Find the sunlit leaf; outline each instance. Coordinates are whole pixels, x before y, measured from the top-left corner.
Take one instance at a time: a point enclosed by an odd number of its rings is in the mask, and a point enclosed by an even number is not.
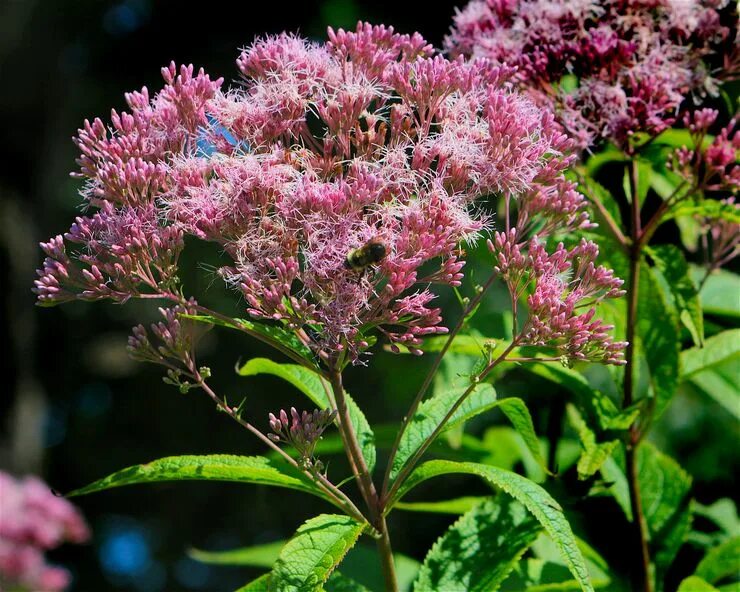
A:
[[[584,591],[593,590],[583,556],[577,544],[569,524],[559,504],[539,485],[520,475],[491,466],[474,463],[462,463],[440,460],[431,460],[417,467],[399,489],[393,501],[399,500],[411,490],[426,480],[440,476],[454,474],[465,474],[477,476],[492,485],[500,489],[524,505],[537,520],[556,544],[565,563]]]
[[[326,497],[317,486],[298,470],[284,462],[259,456],[211,455],[198,456],[187,455],[162,458],[145,464],[131,466],[69,493],[69,496],[83,495],[128,485],[174,481],[223,481],[283,487],[311,493],[320,497]]]
[[[506,496],[501,495],[479,504],[461,517],[439,538],[426,556],[414,588],[415,592],[487,592],[496,590],[543,529],[535,518],[519,503]]]
[[[282,549],[274,565],[270,578],[270,588],[278,592],[313,592],[324,583],[356,542],[365,527],[348,516],[329,514],[322,514],[309,520],[299,527],[295,534]]]

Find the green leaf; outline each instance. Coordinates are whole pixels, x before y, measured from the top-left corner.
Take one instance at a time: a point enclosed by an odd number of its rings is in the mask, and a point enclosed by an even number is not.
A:
[[[740,535],[735,537],[709,551],[699,564],[694,574],[700,577],[712,584],[716,584],[728,576],[737,576],[740,572]]]
[[[285,539],[270,543],[222,551],[207,551],[193,548],[188,551],[188,555],[192,558],[202,563],[220,565],[237,565],[255,567],[271,568],[278,556],[280,551],[286,543]]]
[[[370,592],[370,590],[356,581],[336,571],[330,576],[324,587],[324,592]]]
[[[676,148],[686,147],[691,148],[695,148],[695,142],[688,129],[682,129],[668,128],[655,138],[654,143]],[[701,146],[705,148],[710,145],[714,138],[714,136],[706,134],[703,139]]]
[[[649,442],[643,441],[637,449],[637,462],[638,482],[643,511],[648,530],[651,550],[657,573],[657,581],[662,581],[662,576],[671,564],[689,532],[691,520],[689,491],[691,487],[691,477],[673,459],[661,452]]]
[[[341,567],[342,575],[349,577],[370,590],[384,590],[384,580],[379,553],[375,544],[369,545],[360,543],[350,550],[342,562]],[[397,581],[400,592],[410,591],[412,583],[416,578],[420,565],[418,561],[402,554],[397,552],[393,554]]]
[[[445,426],[445,431],[479,414],[496,407],[499,407],[522,437],[527,447],[540,465],[547,471],[546,461],[542,455],[531,417],[525,404],[521,399],[513,397],[497,400],[494,388],[490,384],[484,383],[477,386],[453,415]],[[395,479],[408,461],[433,432],[460,396],[460,392],[456,390],[432,398],[423,402],[401,438],[391,473],[391,479]]]
[[[531,547],[530,552],[534,555],[519,563],[512,574],[503,584],[501,589],[510,592],[521,592],[525,590],[529,592],[562,591],[577,591],[581,588],[560,558],[559,552],[551,540],[544,536],[540,536]],[[577,543],[583,554],[594,588],[601,588],[609,585],[611,579],[608,574],[608,564],[597,552],[581,539],[576,538]]]
[[[266,374],[276,376],[290,383],[304,394],[316,405],[323,410],[332,407],[327,393],[332,391],[330,385],[318,374],[305,367],[293,364],[280,364],[266,358],[256,358],[249,361],[238,370],[239,376],[253,376],[261,374]],[[375,436],[363,413],[348,393],[345,393],[350,419],[355,429],[362,453],[371,474],[376,462]]]
[[[437,427],[461,395],[461,391],[455,390],[426,400],[420,405],[401,437],[390,475],[390,479],[394,480],[405,465]],[[477,385],[448,421],[444,429],[448,429],[496,406],[496,393],[492,386],[486,383],[482,383]]]
[[[183,318],[211,325],[224,327],[249,332],[269,343],[277,343],[309,362],[312,366],[316,366],[316,359],[312,351],[304,344],[298,338],[294,333],[277,326],[254,322],[246,319],[237,318],[230,320],[222,319],[207,315],[197,315],[181,314]]]
[[[675,306],[679,313],[681,321],[690,333],[696,346],[701,346],[704,339],[703,315],[697,290],[693,280],[690,275],[689,267],[682,252],[677,246],[668,244],[648,247],[647,252],[653,260],[657,270],[671,294]]]
[[[236,592],[270,592],[271,589],[270,584],[270,573],[264,574],[255,580],[238,589]]]
[[[580,414],[574,406],[569,404],[566,408],[569,420],[571,424],[577,432],[583,448],[583,450],[578,462],[577,467],[579,479],[584,480],[590,477],[600,470],[605,461],[611,457],[616,447],[619,443],[619,440],[612,440],[605,442],[598,443],[595,434],[588,426]]]
[[[415,592],[491,592],[496,590],[543,529],[522,505],[504,495],[481,503],[457,520],[437,541],[426,556],[414,588]]]
[[[623,511],[628,520],[632,522],[632,514],[629,490],[629,485],[624,472],[624,452],[622,447],[618,447],[614,452],[613,456],[605,461],[600,469],[603,479],[610,484],[608,490]],[[615,458],[619,457],[619,462]]]
[[[677,206],[673,208],[664,216],[663,221],[678,217],[690,216],[691,217],[705,217],[709,218],[722,219],[734,224],[740,224],[740,214],[737,207],[733,204],[718,200],[709,199],[693,200],[691,199],[681,200]]]
[[[725,317],[732,319],[740,319],[740,298],[735,297],[740,291],[740,275],[720,268],[709,275],[700,292],[700,298],[704,312],[708,314]],[[695,282],[700,283],[703,279],[706,272],[704,268],[692,265],[691,272]]]
[[[670,402],[678,385],[680,334],[678,326],[679,320],[675,307],[669,302],[661,289],[654,271],[647,266],[643,266],[640,276],[636,328],[636,336],[639,354],[646,362],[645,368],[654,410],[653,417],[658,418]]]
[[[740,382],[740,329],[731,329],[718,334],[707,339],[703,348],[692,348],[681,352],[682,381],[689,382],[699,390],[715,400],[734,416],[740,419],[740,394],[737,386]]]
[[[468,496],[453,499],[431,502],[397,502],[394,509],[415,512],[420,512],[459,515],[466,513],[474,507],[486,501],[489,497],[475,496]]]
[[[348,516],[328,514],[323,514],[309,520],[299,527],[294,536],[282,549],[271,573],[271,586],[277,592],[313,592],[324,583],[349,550],[353,547],[365,527]]]
[[[460,463],[442,460],[431,460],[416,468],[398,490],[394,502],[400,499],[419,484],[434,477],[452,474],[467,474],[477,476],[508,494],[524,505],[545,529],[557,546],[566,564],[584,591],[593,591],[584,560],[568,522],[561,507],[542,487],[520,475],[491,466],[467,462]]]
[[[600,184],[591,176],[585,176],[580,179],[581,183],[579,188],[593,200],[597,200],[612,219],[617,227],[622,227],[622,217],[620,208],[618,203],[612,194],[604,186]],[[603,215],[599,212],[597,216]]]
[[[740,329],[731,329],[718,334],[707,339],[703,348],[696,347],[681,352],[682,372],[680,377],[684,380],[689,379],[693,375],[722,364],[729,360],[737,361],[740,357]]]
[[[690,576],[682,581],[679,586],[677,592],[718,592],[717,588],[716,588],[701,578],[696,576]]]
[[[145,483],[194,480],[203,481],[223,481],[275,486],[293,489],[313,494],[327,499],[318,487],[298,470],[284,462],[259,456],[211,455],[198,456],[187,455],[162,458],[146,464],[131,466],[69,493],[68,496],[84,495],[122,486]]]

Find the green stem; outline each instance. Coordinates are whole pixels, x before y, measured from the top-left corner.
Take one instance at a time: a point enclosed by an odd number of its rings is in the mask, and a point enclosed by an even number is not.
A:
[[[392,467],[404,432],[416,412],[431,384],[438,370],[443,359],[457,335],[463,327],[468,316],[479,304],[483,296],[493,283],[498,274],[493,273],[464,309],[455,327],[451,330],[443,347],[437,355],[421,386],[403,419],[402,423],[391,448],[381,491],[381,499],[387,499],[387,495]]]
[[[416,451],[409,459],[400,471],[387,494],[383,496],[382,503],[383,512],[388,512],[389,505],[399,488],[418,462],[458,409],[473,391],[488,375],[498,364],[506,360],[507,355],[518,345],[520,337],[518,335],[499,356],[492,361],[477,375],[471,378],[471,383],[453,405],[431,434],[427,437]]]
[[[216,404],[218,408],[257,437],[270,448],[279,454],[289,464],[300,471],[317,484],[320,489],[325,493],[333,504],[361,523],[368,523],[367,519],[346,494],[339,489],[321,474],[315,474],[309,471],[302,469],[294,459],[278,446],[257,428],[243,419],[229,406],[221,399],[205,381],[196,368],[192,367],[190,371],[195,382]]]

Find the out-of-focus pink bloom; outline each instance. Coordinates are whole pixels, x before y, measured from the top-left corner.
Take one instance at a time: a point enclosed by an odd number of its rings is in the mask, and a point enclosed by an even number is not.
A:
[[[89,529],[78,510],[65,499],[55,496],[46,484],[34,477],[28,477],[18,480],[0,471],[0,589],[25,590],[29,592],[55,592],[66,589],[71,578],[66,570],[45,564],[43,552],[58,546],[66,541],[80,543],[87,541],[90,536]]]
[[[584,148],[604,138],[623,145],[635,132],[659,133],[672,125],[686,93],[714,92],[715,82],[704,59],[724,41],[732,47],[731,36],[736,33],[721,24],[720,11],[726,2],[691,0],[605,0],[473,0],[455,16],[452,32],[446,40],[447,49],[454,55],[489,58],[495,62],[517,67],[517,81],[541,103],[554,108],[561,123]],[[566,75],[575,80],[575,88],[560,85]],[[738,65],[730,62],[725,65],[725,74],[734,74]]]
[[[89,180],[83,196],[100,211],[90,218],[80,218],[65,237],[73,252],[60,236],[42,245],[48,256],[36,287],[41,302],[51,304],[75,298],[123,301],[130,297],[176,294],[178,256],[188,235],[217,243],[227,261],[217,273],[244,298],[249,315],[293,331],[320,355],[340,355],[355,362],[376,331],[417,353],[423,336],[445,332],[439,310],[433,306],[432,284],[460,285],[464,263],[462,245],[492,226],[490,216],[474,206],[475,199],[493,194],[518,203],[523,225],[547,219],[540,235],[588,227],[582,198],[562,176],[570,161],[570,143],[551,115],[512,89],[511,68],[480,61],[449,60],[437,55],[419,35],[400,35],[391,28],[360,23],[354,31],[329,31],[329,43],[319,44],[286,34],[258,40],[236,60],[242,83],[227,91],[193,68],[164,69],[166,87],[151,100],[146,90],[126,96],[133,113],[112,115],[113,134],[98,119],[79,133],[81,175]],[[139,329],[131,342],[135,352],[153,360],[162,353],[144,342]]]

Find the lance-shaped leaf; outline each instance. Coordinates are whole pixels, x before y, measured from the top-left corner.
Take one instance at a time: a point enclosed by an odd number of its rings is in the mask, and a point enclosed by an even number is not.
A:
[[[706,269],[702,267],[691,265],[691,276],[698,285],[705,282],[700,291],[700,298],[703,310],[707,314],[725,317],[731,319],[740,319],[740,299],[727,296],[740,293],[740,275],[724,269],[714,270],[705,281]]]
[[[239,588],[236,592],[270,592],[271,589],[270,584],[270,573],[264,574],[251,582]]]
[[[281,327],[239,318],[229,319],[216,317],[208,315],[189,315],[183,314],[182,317],[205,324],[245,331],[270,344],[289,351],[294,355],[306,360],[312,367],[316,366],[316,360],[314,355],[308,347],[300,341],[294,333]]]
[[[740,362],[740,329],[733,329],[718,334],[706,340],[703,348],[692,348],[681,352],[682,381],[690,383],[694,387],[716,401],[735,417],[740,419],[740,397],[737,387],[740,376],[738,369]]]
[[[511,496],[524,505],[543,527],[556,545],[564,561],[583,591],[588,592],[593,591],[585,562],[569,524],[560,506],[542,487],[520,475],[491,466],[467,462],[460,463],[442,460],[431,460],[417,467],[400,487],[392,503],[400,499],[419,484],[434,477],[453,474],[465,474],[477,476]]]
[[[255,358],[243,365],[238,371],[241,376],[253,376],[261,374],[266,374],[278,377],[290,383],[304,394],[319,408],[326,409],[331,407],[329,396],[331,386],[318,374],[305,367],[293,364],[281,364],[265,358]],[[363,413],[347,392],[345,393],[349,415],[357,436],[363,456],[370,472],[374,469],[376,459],[375,437]]]
[[[312,592],[320,588],[348,552],[355,544],[365,526],[347,516],[330,514],[323,514],[309,520],[299,527],[295,534],[282,549],[272,570],[270,585],[275,592]]]
[[[484,412],[499,407],[522,437],[526,445],[538,463],[546,470],[546,461],[542,455],[529,411],[522,400],[514,397],[497,400],[495,391],[490,384],[484,383],[477,385],[444,426],[445,431]],[[393,464],[391,479],[395,479],[406,464],[432,434],[462,394],[458,389],[426,400],[422,403],[403,434]]]
[[[581,455],[578,461],[577,468],[579,479],[584,480],[594,475],[611,456],[619,443],[616,439],[603,442],[597,442],[596,435],[588,426],[575,406],[569,404],[566,408],[568,417],[571,424],[577,432],[583,448]]]
[[[144,464],[131,466],[69,493],[68,496],[78,496],[127,485],[173,481],[223,481],[275,486],[293,489],[313,494],[326,499],[325,494],[311,481],[298,470],[284,462],[259,456],[213,455],[197,456],[196,455],[166,457]]]
[[[689,490],[691,486],[691,477],[680,467],[676,461],[661,452],[650,443],[644,440],[638,447],[637,460],[638,484],[653,557],[656,566],[658,582],[662,580],[662,576],[671,564],[689,531],[691,519]]]
[[[237,565],[255,567],[271,568],[285,544],[286,540],[281,540],[270,543],[222,551],[208,551],[197,549],[190,549],[188,552],[191,558],[206,564],[223,565]]]
[[[467,496],[454,499],[430,502],[397,502],[394,509],[415,512],[445,514],[459,515],[464,514],[472,509],[490,499],[485,496]]]
[[[636,329],[638,352],[646,361],[647,378],[654,404],[654,418],[659,417],[670,401],[678,387],[680,337],[678,312],[660,288],[659,282],[653,270],[648,267],[644,267],[640,277]]]
[[[655,264],[658,277],[663,280],[660,284],[663,289],[669,293],[678,312],[681,321],[691,335],[695,345],[701,346],[704,339],[703,314],[697,289],[691,276],[688,264],[681,250],[674,245],[660,245],[648,248],[648,253]]]
[[[740,575],[740,535],[726,541],[722,544],[710,550],[698,565],[695,574],[712,584],[717,584],[725,578]]]
[[[536,519],[521,505],[507,496],[500,495],[493,499],[489,499],[478,505],[458,519],[437,541],[425,558],[414,588],[414,592],[491,592],[497,589],[542,530]]]
[[[694,575],[687,578],[682,581],[677,590],[677,592],[719,592],[719,590],[707,582],[702,578]]]

